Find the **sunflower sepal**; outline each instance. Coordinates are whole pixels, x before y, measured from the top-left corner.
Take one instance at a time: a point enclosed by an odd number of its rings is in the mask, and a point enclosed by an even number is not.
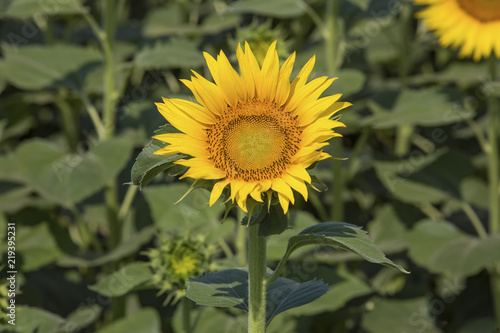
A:
[[[273,204],[268,208],[267,204],[258,204],[254,210],[255,212],[257,209],[257,213],[251,215],[250,222],[247,215],[242,219],[241,224],[248,227],[254,225],[259,224],[258,236],[263,237],[267,237],[273,235],[277,235],[290,228],[288,224],[288,219],[286,214],[284,214],[283,210],[278,202],[277,204]]]
[[[326,184],[325,184],[315,176],[313,175],[311,175],[311,182],[310,186],[316,191],[319,192],[323,192],[327,190],[328,188]]]

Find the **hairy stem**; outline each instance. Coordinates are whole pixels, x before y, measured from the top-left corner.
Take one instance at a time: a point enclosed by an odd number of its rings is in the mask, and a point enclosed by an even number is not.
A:
[[[266,326],[266,291],[267,287],[266,280],[266,238],[258,236],[259,224],[248,227],[249,233],[249,253],[248,257],[249,287],[249,304],[248,327],[248,333],[264,333]]]

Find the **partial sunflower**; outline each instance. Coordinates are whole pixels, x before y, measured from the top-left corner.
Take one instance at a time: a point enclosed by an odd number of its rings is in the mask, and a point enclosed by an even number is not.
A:
[[[230,186],[230,199],[246,212],[248,196],[261,203],[276,193],[280,204],[286,214],[290,203],[294,203],[293,188],[307,200],[308,195],[306,184],[312,181],[306,169],[312,164],[331,156],[320,149],[328,144],[327,140],[340,135],[331,129],[346,126],[337,120],[329,119],[338,111],[350,105],[346,102],[337,102],[341,94],[319,98],[336,78],[319,77],[306,84],[316,58],[311,58],[291,83],[290,77],[295,59],[295,53],[290,56],[280,69],[275,41],[269,48],[261,68],[247,43],[244,52],[238,44],[237,54],[241,75],[236,72],[223,52],[216,59],[204,52],[204,56],[215,83],[209,81],[194,71],[191,80],[181,80],[192,92],[199,103],[178,99],[163,99],[163,103],[156,104],[160,112],[168,122],[182,133],[159,134],[154,138],[171,144],[155,152],[159,155],[184,154],[192,157],[175,162],[189,168],[182,177],[216,180],[208,204],[213,205],[221,195],[226,186]]]
[[[413,0],[416,5],[429,5],[415,15],[419,18],[422,18],[430,30],[434,30],[435,35],[439,38],[439,43],[444,47],[450,46],[456,50],[460,45],[459,57],[473,57],[474,61],[478,61],[482,58],[487,58],[494,52],[497,58],[500,58],[500,0]]]

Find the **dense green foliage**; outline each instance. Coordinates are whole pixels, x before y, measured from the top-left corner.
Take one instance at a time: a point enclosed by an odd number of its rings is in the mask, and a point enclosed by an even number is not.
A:
[[[408,1],[362,0],[246,0],[168,1],[0,0],[0,248],[1,260],[0,307],[6,312],[7,223],[16,223],[16,326],[9,325],[2,313],[0,332],[39,333],[72,332],[183,332],[183,308],[190,306],[192,333],[246,331],[246,314],[239,309],[202,307],[186,301],[163,303],[173,292],[156,280],[146,251],[163,245],[167,234],[201,236],[213,253],[211,269],[236,276],[244,283],[228,297],[221,297],[221,306],[246,306],[243,289],[247,273],[234,267],[245,266],[245,228],[239,224],[242,216],[234,209],[227,214],[223,205],[208,206],[209,194],[201,183],[181,201],[174,205],[190,187],[189,180],[178,181],[174,176],[183,171],[172,161],[149,155],[164,144],[151,138],[156,131],[171,131],[153,104],[163,97],[193,99],[188,89],[177,80],[189,78],[191,68],[209,77],[202,51],[215,55],[221,48],[233,61],[235,46],[247,39],[253,46],[278,39],[280,57],[298,51],[293,77],[312,55],[316,55],[315,76],[340,77],[325,94],[343,93],[342,100],[354,104],[342,112],[343,138],[334,138],[325,150],[337,159],[320,162],[311,172],[315,176],[307,203],[298,194],[289,215],[289,229],[268,239],[268,266],[275,268],[285,253],[292,254],[273,288],[298,289],[305,294],[274,303],[268,332],[361,332],[372,333],[401,332],[492,332],[499,329],[494,313],[492,273],[500,261],[500,232],[493,233],[488,223],[490,202],[487,150],[490,100],[500,97],[500,85],[489,77],[488,64],[458,59],[455,52],[439,47],[434,37],[412,15],[418,9]],[[329,220],[359,225],[391,260],[412,273],[403,274],[381,255],[374,260],[394,267],[374,265],[353,252],[303,245],[312,240],[349,249],[349,240],[342,244],[331,234],[297,234],[304,229]],[[310,285],[330,287],[317,301],[280,313],[306,302]],[[132,166],[141,152],[150,158],[141,165]],[[196,279],[189,281],[190,287],[208,288]],[[352,231],[371,242],[358,227]],[[207,281],[219,275],[205,275]],[[357,254],[370,258],[371,252]]]

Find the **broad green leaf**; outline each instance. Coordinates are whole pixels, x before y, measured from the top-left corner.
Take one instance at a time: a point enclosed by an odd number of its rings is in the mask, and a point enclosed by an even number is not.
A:
[[[316,218],[309,213],[305,212],[301,210],[295,210],[294,214],[292,214],[289,220],[289,224],[288,228],[282,233],[278,235],[274,235],[267,239],[267,257],[269,261],[279,261],[283,255],[286,250],[289,238],[296,235],[298,231],[306,228],[319,222]],[[304,253],[308,251],[307,247],[298,250],[293,253],[292,258]]]
[[[343,68],[336,73],[335,76],[338,76],[339,79],[333,82],[332,86],[325,91],[325,95],[329,93],[332,95],[342,91],[342,96],[347,96],[356,93],[362,89],[366,80],[366,75],[361,71],[356,69],[348,68]]]
[[[134,262],[123,267],[117,271],[106,276],[94,285],[89,286],[90,289],[108,297],[115,297],[124,295],[131,291],[136,287],[148,281],[152,281],[153,277],[150,267],[146,263]]]
[[[194,68],[203,66],[205,62],[201,52],[195,43],[187,39],[174,38],[176,39],[170,39],[166,42],[158,42],[153,46],[144,48],[137,53],[134,59],[135,66],[145,69],[178,68]]]
[[[376,129],[387,129],[402,125],[436,126],[457,123],[474,116],[473,112],[467,112],[457,108],[448,95],[436,88],[423,88],[418,90],[403,90],[398,96],[392,108],[363,119],[362,124],[366,126],[370,126]]]
[[[19,226],[16,231],[16,250],[18,255],[22,258],[19,262],[22,263],[22,271],[26,272],[36,270],[54,261],[62,254],[57,245],[46,222],[42,222],[32,226]]]
[[[31,333],[35,332],[40,333],[56,333],[58,328],[64,325],[65,320],[60,316],[42,309],[25,306],[16,306],[16,325],[11,327],[16,329],[15,333]]]
[[[24,46],[16,49],[6,46],[2,48],[5,58],[5,75],[8,81],[18,88],[28,90],[51,89],[63,87],[67,87],[77,92],[81,91],[83,86],[86,75],[96,68],[102,63],[103,59],[102,55],[98,51],[88,47],[84,47],[64,45],[55,45],[53,46]]]
[[[117,261],[132,254],[137,253],[142,246],[152,238],[156,231],[156,226],[150,226],[142,229],[133,237],[121,243],[113,250],[103,255],[91,257],[87,255],[79,257],[73,256],[61,256],[57,261],[57,265],[64,267],[71,267],[75,266],[80,267],[90,267],[99,266],[111,262]]]
[[[78,332],[89,325],[97,320],[101,316],[102,310],[100,306],[96,304],[92,305],[86,306],[81,306],[71,313],[70,313],[66,319],[66,323],[64,324],[64,328],[66,332]]]
[[[371,311],[367,312],[362,318],[362,329],[369,333],[405,332],[412,333],[440,333],[441,331],[434,324],[434,320],[427,309],[432,309],[426,298],[419,298],[399,300],[389,300],[377,298],[370,303]]]
[[[236,307],[248,311],[248,272],[242,269],[230,269],[208,274],[190,279],[187,283],[187,297],[201,305],[221,307]],[[328,285],[316,280],[300,283],[284,278],[279,278],[269,285],[267,291],[267,302],[266,317],[267,325],[277,315],[282,312],[311,302],[323,295],[328,289]]]
[[[164,231],[183,230],[191,230],[196,233],[206,235],[208,241],[209,239],[216,241],[229,235],[234,231],[234,225],[225,222],[221,224],[221,214],[224,209],[224,205],[216,204],[211,207],[208,205],[209,199],[209,192],[203,189],[196,189],[179,201],[189,189],[188,185],[184,183],[175,183],[167,185],[149,186],[141,190],[145,197],[151,210],[152,217],[159,229]]]
[[[158,313],[155,309],[151,308],[143,308],[138,312],[125,318],[117,320],[101,329],[95,333],[138,333],[136,332],[145,333],[161,333],[161,321],[159,317]]]
[[[299,283],[292,280],[280,277],[268,286],[266,305],[267,303],[266,316],[266,322],[268,326],[274,317],[280,313],[293,308],[299,307],[314,301],[324,295],[329,289],[328,285],[321,281],[315,280]]]
[[[440,150],[432,154],[427,155],[423,153],[413,154],[405,160],[382,161],[378,161],[374,164],[379,180],[383,183],[387,190],[397,198],[408,203],[438,203],[449,197],[461,198],[459,184],[461,180],[472,173],[474,169],[470,158],[462,153],[457,151]]]
[[[393,249],[392,253],[400,252],[406,249],[407,245],[407,229],[403,221],[403,218],[406,222],[411,213],[416,214],[409,209],[401,205],[398,206],[394,205],[385,205],[376,212],[375,219],[368,224],[368,232],[375,243],[379,246],[384,245]]]
[[[201,305],[220,307],[236,307],[248,311],[248,272],[242,269],[228,269],[219,272],[211,273],[193,278],[190,278],[186,284],[186,293],[188,298]]]
[[[160,155],[156,155],[153,153],[168,145],[167,143],[154,139],[152,139],[143,149],[136,159],[131,171],[131,175],[132,183],[141,187],[142,188],[148,184],[153,178],[161,172],[166,170],[173,166],[176,160],[186,157],[186,155],[180,154],[166,155],[168,156]],[[156,135],[170,133],[176,133],[179,131],[172,126],[168,124],[159,128],[161,129],[155,131]]]
[[[295,236],[289,239],[288,246],[286,251],[283,257],[271,279],[272,280],[281,273],[288,258],[296,249],[308,245],[327,245],[340,248],[357,254],[369,262],[381,264],[399,269],[401,272],[408,273],[403,267],[395,264],[385,256],[383,252],[378,248],[368,236],[366,232],[359,227],[351,224],[339,222],[326,222],[314,225],[305,229]]]
[[[497,324],[493,318],[485,317],[481,318],[479,318],[471,320],[467,322],[462,326],[458,332],[459,333],[469,333],[484,332],[488,332],[497,333],[494,331],[498,331],[498,327]]]
[[[239,316],[217,308],[201,306],[192,306],[190,311],[191,313],[191,318],[197,318],[191,320],[191,333],[203,333],[226,332],[246,332],[248,328],[247,314],[241,311]],[[174,328],[174,332],[183,332],[183,306],[178,306],[175,311],[172,321],[172,327]]]
[[[305,13],[304,8],[300,0],[276,0],[272,1],[262,0],[242,0],[237,2],[232,3],[229,9],[230,12],[239,13],[251,13],[259,15],[269,16],[279,18],[291,18],[300,16]]]
[[[74,204],[99,191],[110,179],[114,179],[126,164],[131,152],[131,143],[122,139],[112,139],[96,143],[89,152],[68,155],[61,149],[49,141],[38,139],[32,139],[21,145],[15,153],[14,157],[17,168],[27,184],[46,198],[66,206]]]
[[[409,235],[409,255],[415,262],[434,273],[440,273],[449,275],[468,276],[476,274],[481,270],[492,265],[496,262],[500,262],[500,234],[491,235],[483,239],[466,234],[449,222],[443,221],[423,220],[415,226]]]
[[[26,19],[36,15],[41,15],[72,14],[80,13],[82,9],[81,0],[48,1],[30,0],[12,0],[2,16],[10,17],[20,19]]]
[[[15,212],[24,207],[37,201],[37,199],[31,196],[32,190],[28,187],[20,186],[22,187],[16,187],[10,190],[0,193],[0,210],[4,212],[9,213]]]
[[[349,301],[357,297],[363,296],[372,293],[373,291],[363,280],[353,275],[344,272],[338,273],[329,268],[328,269],[323,276],[327,276],[331,279],[335,279],[335,282],[323,281],[331,286],[330,287],[326,294],[315,301],[286,312],[285,317],[292,317],[311,316],[320,314],[324,312],[330,312],[335,311],[342,307]],[[270,329],[275,326],[274,320],[270,325]],[[316,275],[316,271],[311,275]]]
[[[473,176],[463,179],[460,183],[460,190],[461,196],[465,201],[470,203],[476,206],[484,209],[488,209],[489,205],[489,191],[487,183],[482,179],[478,177]]]

